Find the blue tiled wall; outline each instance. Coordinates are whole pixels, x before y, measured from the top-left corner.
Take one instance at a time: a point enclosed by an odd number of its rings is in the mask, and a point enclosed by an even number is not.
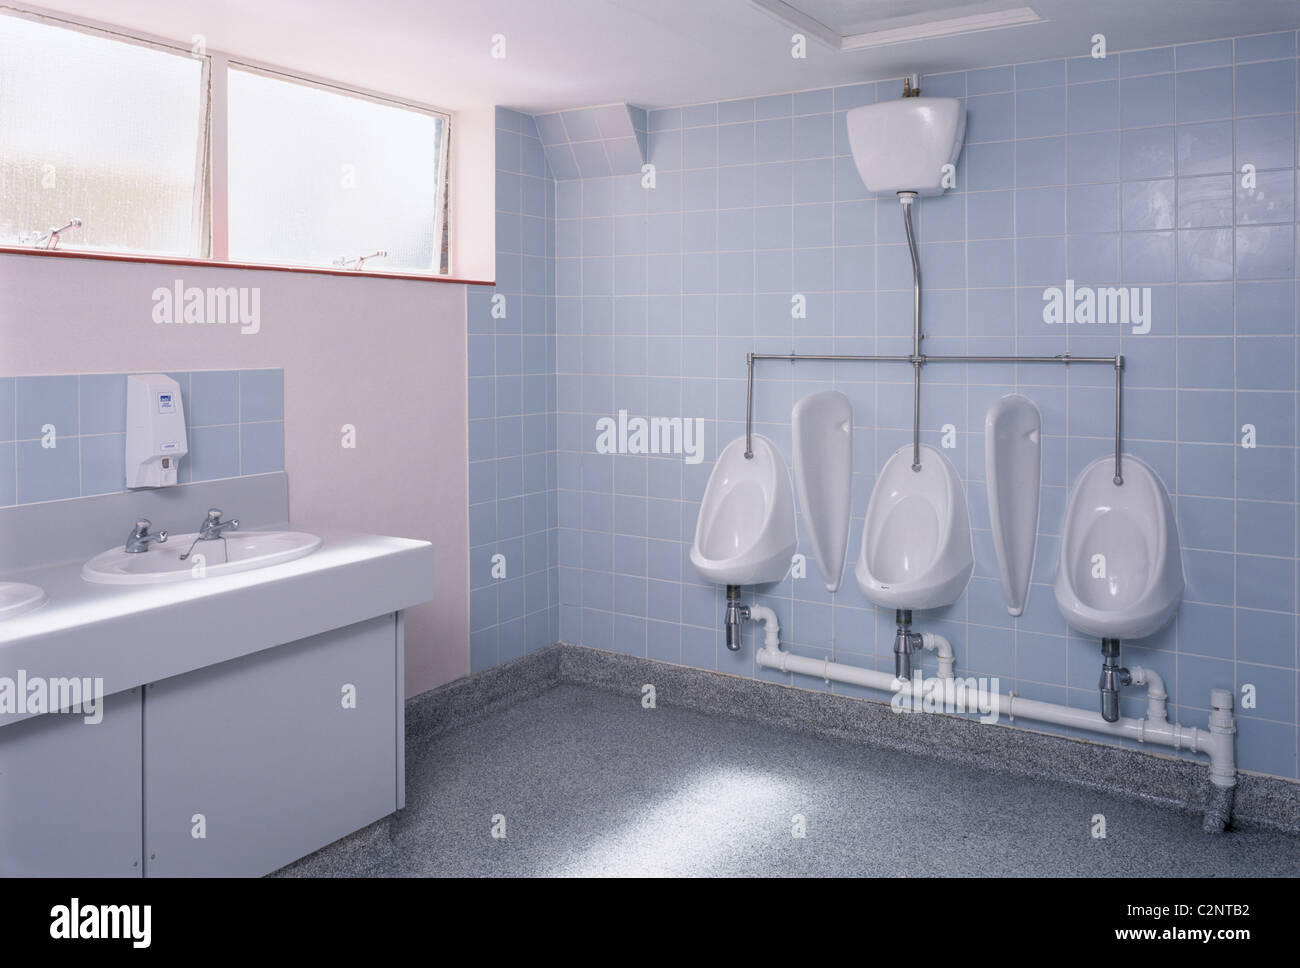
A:
[[[1125,659],[1162,672],[1178,719],[1203,724],[1211,686],[1256,686],[1257,706],[1238,709],[1240,763],[1246,769],[1297,777],[1297,424],[1295,310],[1296,36],[1286,33],[1087,58],[1038,62],[923,77],[924,93],[965,98],[970,119],[955,190],[915,207],[924,289],[925,348],[929,353],[1126,354],[1126,449],[1156,467],[1176,502],[1188,579],[1177,622],[1151,640],[1125,643]],[[743,432],[746,352],[906,353],[911,331],[911,272],[897,200],[867,194],[850,158],[843,115],[848,108],[900,95],[892,81],[650,112],[647,131],[657,187],[647,192],[636,174],[557,182],[554,236],[559,638],[752,677],[785,679],[755,667],[753,637],[734,655],[721,642],[722,589],[700,580],[687,559],[700,497],[719,448]],[[976,574],[960,602],[918,622],[952,639],[962,674],[997,676],[1020,695],[1095,709],[1099,643],[1069,632],[1051,596],[1068,487],[1085,465],[1112,448],[1113,377],[1106,368],[934,364],[924,376],[922,438],[938,447],[941,425],[957,427],[957,447],[946,452],[966,481],[977,552]],[[791,405],[806,393],[835,386],[855,407],[854,530],[842,589],[828,595],[810,561],[808,578],[763,589],[757,599],[777,610],[786,646],[799,653],[892,670],[893,614],[871,607],[850,575],[875,472],[911,435],[909,367],[760,363],[755,419],[789,458]],[[983,469],[983,418],[990,403],[1012,389],[1033,397],[1044,414],[1041,538],[1028,608],[1018,620],[1004,610],[991,543]],[[672,456],[612,456],[595,453],[596,421],[622,409],[632,414],[702,417],[706,428],[705,462],[694,466]],[[1151,329],[1143,336],[1119,326],[1044,324],[1043,290],[1069,280],[1079,285],[1151,287]],[[1258,447],[1238,446],[1244,424],[1255,425]],[[794,294],[807,300],[807,318],[791,318]],[[1124,712],[1142,714],[1140,690],[1132,690]],[[860,692],[796,676],[799,686]],[[1243,188],[1241,167],[1254,165],[1256,186]]]
[[[469,447],[471,634],[471,669],[475,672],[549,644],[558,638],[555,427],[554,185],[533,118],[503,109],[497,111],[497,285],[468,290]]]
[[[0,378],[0,507],[125,491],[124,449],[125,445],[126,374],[85,374]],[[178,469],[180,484],[284,470],[283,370],[275,369],[235,371],[199,371],[168,374],[179,382],[186,419],[189,451]],[[54,447],[42,446],[42,427],[55,427]]]

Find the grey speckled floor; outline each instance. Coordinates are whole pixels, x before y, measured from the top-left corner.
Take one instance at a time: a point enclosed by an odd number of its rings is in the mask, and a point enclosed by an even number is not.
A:
[[[1212,837],[1200,832],[1200,816],[1059,784],[956,767],[949,764],[675,708],[643,709],[636,699],[575,685],[560,685],[408,751],[407,809],[283,869],[281,876],[547,876],[551,875],[786,876],[1114,876],[1292,876],[1300,874],[1300,839],[1258,829]],[[494,815],[505,815],[505,840],[490,836]],[[1106,839],[1092,837],[1093,817],[1105,815]],[[804,817],[805,837],[793,837],[795,814]]]

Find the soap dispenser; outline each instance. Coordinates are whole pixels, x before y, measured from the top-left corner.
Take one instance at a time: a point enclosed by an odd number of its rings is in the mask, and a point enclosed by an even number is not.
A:
[[[188,453],[184,413],[179,385],[174,379],[160,374],[128,375],[125,458],[126,486],[132,488],[172,486],[176,484],[179,460]]]

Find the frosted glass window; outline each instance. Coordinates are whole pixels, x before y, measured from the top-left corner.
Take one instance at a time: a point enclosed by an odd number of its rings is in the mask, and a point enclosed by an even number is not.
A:
[[[83,224],[62,234],[59,247],[180,256],[201,256],[207,92],[207,59],[0,13],[0,244],[32,244],[36,238],[79,217]]]
[[[228,166],[229,256],[236,261],[355,267],[353,260],[384,250],[386,257],[367,258],[365,269],[435,272],[443,268],[441,208],[446,117],[252,71],[231,68],[228,77]]]

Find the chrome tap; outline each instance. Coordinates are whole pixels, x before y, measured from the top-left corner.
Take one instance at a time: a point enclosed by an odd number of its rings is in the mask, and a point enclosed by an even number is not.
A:
[[[218,508],[209,508],[206,519],[202,524],[199,531],[199,540],[214,540],[220,537],[225,530],[237,530],[239,526],[238,520],[222,521],[222,510]]]
[[[233,531],[238,529],[240,523],[236,518],[229,521],[222,521],[223,511],[219,508],[210,508],[207,513],[207,517],[201,525],[197,536],[187,551],[180,556],[180,560],[187,560],[195,547],[200,541],[211,541],[220,539],[224,537],[224,532],[228,530]]]
[[[142,553],[148,551],[151,542],[165,543],[167,539],[167,531],[163,530],[155,534],[150,534],[151,521],[143,518],[137,520],[125,543],[124,549],[125,553]]]

